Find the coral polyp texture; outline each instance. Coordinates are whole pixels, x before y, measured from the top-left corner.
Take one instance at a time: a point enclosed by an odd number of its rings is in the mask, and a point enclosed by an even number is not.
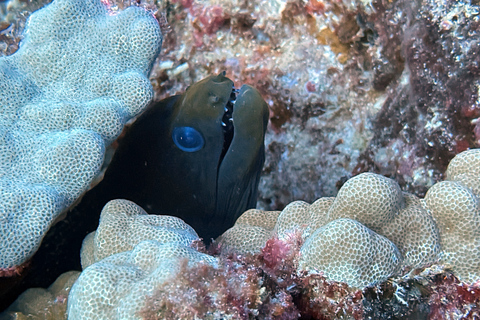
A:
[[[333,221],[320,228],[305,241],[300,252],[299,270],[321,270],[327,278],[340,282],[344,282],[353,287],[358,287],[362,288],[368,285],[385,280],[396,272],[399,268],[401,260],[401,254],[393,243],[384,237],[377,234],[360,223],[354,220],[341,218]]]
[[[80,275],[80,271],[69,271],[59,276],[57,280],[46,289],[42,288],[31,288],[22,293],[18,298],[4,313],[0,314],[0,319],[27,319],[29,318],[36,319],[55,320],[66,319],[67,305],[67,301],[68,295],[73,285]]]
[[[105,205],[102,211],[98,229],[87,236],[83,242],[81,254],[83,268],[87,267],[91,264],[114,254],[131,250],[142,241],[147,240],[156,241],[161,244],[173,242],[188,246],[194,242],[199,240],[197,233],[187,224],[177,217],[169,216],[149,215],[140,207],[131,201],[125,200],[112,200]]]
[[[245,212],[231,229],[227,230],[217,241],[222,250],[242,254],[259,252],[271,237],[287,241],[300,232],[303,243],[300,252],[298,271],[321,272],[330,280],[344,282],[353,287],[362,288],[382,281],[393,275],[404,266],[419,267],[439,260],[440,244],[438,229],[433,217],[423,208],[420,200],[412,195],[401,192],[395,181],[376,174],[365,173],[352,178],[344,184],[337,197],[321,198],[310,205],[302,201],[295,201],[286,206],[284,210],[274,215],[279,217],[273,221],[271,212],[256,211],[256,219],[251,218],[252,211]]]
[[[425,205],[431,213],[435,220],[441,233],[441,242],[443,253],[442,261],[447,264],[452,265],[456,274],[459,279],[470,283],[478,280],[480,276],[480,219],[479,188],[480,174],[478,165],[480,157],[480,149],[472,149],[464,152],[453,158],[447,169],[447,180],[436,184],[429,189],[425,197]]]
[[[125,123],[144,109],[153,97],[153,90],[147,77],[161,46],[162,37],[158,22],[150,13],[141,8],[131,7],[115,14],[109,12],[100,0],[55,0],[44,8],[33,13],[27,21],[24,38],[18,51],[12,55],[0,58],[0,213],[0,275],[9,275],[9,270],[23,263],[35,253],[44,235],[62,212],[72,204],[86,189],[99,172],[103,162],[106,148],[120,133]]]
[[[125,200],[113,200],[108,203],[102,211],[99,227],[94,235],[87,236],[82,247],[82,265],[84,270],[70,292],[68,303],[68,319],[141,319],[138,314],[145,305],[146,295],[151,295],[156,287],[177,274],[186,260],[191,265],[203,263],[214,266],[218,263],[216,258],[199,252],[192,247],[199,239],[194,230],[177,217],[149,215],[141,208],[132,202]]]
[[[429,189],[424,199],[402,192],[395,181],[373,173],[364,173],[352,178],[345,183],[335,198],[322,198],[309,205],[302,201],[293,202],[272,217],[271,213],[258,210],[245,212],[231,229],[227,230],[217,241],[221,248],[243,254],[260,252],[270,238],[287,239],[299,231],[304,242],[300,251],[298,271],[321,272],[329,279],[346,283],[351,286],[360,288],[380,282],[395,274],[404,267],[416,268],[435,263],[449,265],[460,280],[472,284],[480,279],[480,208],[478,195],[480,176],[479,168],[480,149],[472,149],[459,154],[449,164],[446,175],[448,180],[436,183]]]

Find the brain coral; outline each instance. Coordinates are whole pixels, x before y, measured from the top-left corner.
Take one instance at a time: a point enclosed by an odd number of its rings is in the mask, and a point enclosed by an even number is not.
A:
[[[144,10],[136,7],[131,7],[114,15],[108,12],[100,0],[55,0],[48,6],[32,14],[27,23],[24,39],[19,50],[13,55],[0,58],[0,200],[0,274],[8,275],[14,267],[24,262],[35,253],[44,235],[60,214],[86,190],[102,166],[106,147],[119,135],[125,122],[143,110],[152,98],[153,92],[147,76],[160,48],[162,38],[158,24],[154,17]]]
[[[138,313],[144,306],[147,295],[151,295],[157,286],[176,274],[185,259],[191,264],[202,262],[212,265],[216,265],[216,259],[211,256],[199,252],[189,246],[195,240],[199,240],[193,229],[177,218],[169,216],[150,216],[134,203],[126,200],[113,200],[107,204],[102,212],[99,226],[94,236],[87,237],[82,248],[82,265],[86,267],[73,287],[69,295],[68,304],[68,319],[141,319]],[[87,258],[88,263],[83,259]]]

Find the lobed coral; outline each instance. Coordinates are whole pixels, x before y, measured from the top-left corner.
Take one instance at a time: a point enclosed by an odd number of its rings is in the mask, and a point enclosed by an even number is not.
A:
[[[86,237],[82,246],[81,256],[82,258],[82,269],[113,254],[131,250],[142,241],[147,240],[155,241],[161,244],[173,242],[186,246],[189,246],[194,241],[199,239],[194,229],[178,218],[171,216],[165,216],[149,215],[141,208],[132,202],[127,200],[114,200],[107,203],[104,207],[101,213],[99,225],[96,231],[91,233]]]
[[[430,211],[438,226],[441,236],[441,244],[443,253],[442,262],[453,266],[456,276],[463,281],[470,283],[476,282],[479,278],[480,262],[480,215],[478,185],[480,176],[477,165],[480,154],[480,149],[472,149],[459,154],[450,163],[447,170],[447,180],[436,184],[428,190],[424,201],[426,208]]]
[[[215,258],[194,249],[196,242],[189,239],[195,233],[177,219],[172,224],[172,216],[149,216],[139,207],[127,200],[113,200],[105,206],[98,228],[94,236],[90,235],[84,240],[83,256],[93,263],[85,268],[70,292],[68,300],[68,319],[195,319],[247,319],[297,319],[303,314],[327,315],[333,313],[361,319],[361,292],[349,289],[345,284],[332,283],[317,275],[296,275],[295,268],[302,240],[299,234],[281,240],[277,238],[270,239],[260,253],[243,255],[223,253]],[[92,258],[92,253],[101,250],[112,254],[100,260]],[[261,222],[257,215],[251,211],[241,219]],[[177,239],[172,239],[170,235],[178,231]],[[312,287],[325,288],[321,293]],[[147,222],[147,218],[155,219],[155,223]],[[190,246],[185,246],[184,240],[190,241]],[[316,304],[320,308],[312,308],[312,303]],[[160,239],[167,241],[161,245]],[[147,228],[150,232],[141,232]],[[129,245],[135,241],[139,244]],[[191,233],[186,238],[185,233]],[[268,218],[262,221],[275,219]],[[111,240],[108,244],[106,238]]]
[[[258,253],[271,237],[287,240],[294,232],[299,232],[303,242],[298,270],[322,271],[330,280],[345,282],[351,286],[360,288],[380,282],[393,275],[404,266],[421,266],[439,260],[440,240],[437,226],[432,216],[423,208],[419,199],[412,195],[402,193],[398,185],[393,180],[374,174],[359,174],[346,182],[335,198],[322,198],[309,205],[301,200],[290,204],[281,212],[274,215],[279,217],[274,223],[270,212],[259,212],[255,219],[250,218],[253,212],[247,212],[238,219],[236,224],[217,239],[218,243],[222,250],[243,253]],[[267,217],[269,221],[262,224],[259,220]]]
[[[384,237],[377,234],[360,223],[354,220],[342,218],[333,221],[318,229],[305,241],[300,252],[299,270],[320,271],[329,279],[340,282],[344,282],[353,287],[361,288],[387,279],[398,271],[401,260],[401,254],[393,243]]]
[[[176,217],[147,215],[141,208],[126,200],[115,200],[105,205],[97,232],[86,237],[82,252],[85,268],[70,292],[68,303],[69,318],[176,319],[198,317],[204,319],[230,318],[235,319],[253,318],[257,319],[340,318],[431,317],[448,317],[461,311],[473,319],[480,309],[478,283],[479,273],[477,248],[468,243],[476,240],[476,220],[475,193],[464,185],[476,186],[478,182],[477,167],[471,167],[480,157],[480,149],[462,153],[452,160],[447,172],[450,180],[435,184],[423,199],[401,192],[394,182],[374,174],[362,174],[347,182],[337,197],[320,199],[311,205],[301,201],[290,204],[281,212],[265,212],[254,209],[245,212],[233,227],[217,240],[210,255],[199,251],[195,231]],[[432,263],[451,264],[455,276],[446,269]],[[356,194],[362,205],[358,207],[352,194]],[[371,224],[377,219],[383,219],[383,225]],[[353,218],[369,223],[372,229]],[[458,198],[467,195],[466,201]]]
[[[447,173],[448,180],[435,184],[427,193],[424,200],[407,193],[402,193],[397,183],[390,179],[371,173],[360,174],[345,183],[335,198],[321,198],[311,205],[301,201],[293,202],[282,211],[274,223],[269,213],[258,213],[255,219],[250,218],[253,212],[246,212],[245,217],[241,216],[235,225],[217,240],[219,245],[229,251],[244,253],[259,252],[266,244],[269,236],[275,236],[282,240],[293,232],[301,232],[303,242],[298,270],[315,270],[323,272],[327,278],[347,283],[355,287],[363,287],[380,282],[397,273],[403,267],[419,267],[438,262],[450,265],[459,279],[468,283],[476,282],[480,276],[479,243],[479,226],[478,189],[479,174],[477,164],[480,158],[480,149],[472,149],[457,155],[448,166]],[[258,219],[265,219],[264,224]]]
[[[202,263],[216,265],[216,259],[195,250],[191,246],[198,237],[194,230],[178,218],[169,216],[159,216],[149,215],[134,203],[126,200],[113,200],[108,203],[102,211],[99,227],[95,233],[87,236],[82,247],[82,266],[84,270],[70,292],[68,303],[68,313],[69,319],[134,319],[139,318],[137,314],[145,303],[146,296],[151,293],[154,288],[174,276],[178,273],[184,260],[188,260],[190,265]]]
[[[66,319],[67,315],[67,301],[68,295],[73,285],[80,275],[80,271],[70,271],[59,276],[57,280],[46,289],[42,288],[31,288],[22,293],[12,305],[4,312],[0,314],[0,319],[4,320],[15,319],[38,319],[53,320]]]
[[[0,108],[2,112],[0,123],[0,203],[1,219],[0,240],[0,275],[12,276],[19,266],[34,254],[48,229],[59,217],[89,186],[101,169],[107,147],[120,133],[125,123],[144,109],[153,97],[153,92],[147,76],[158,53],[162,39],[157,21],[143,9],[132,7],[112,16],[100,1],[85,1],[57,0],[30,16],[26,26],[25,36],[18,51],[12,55],[0,58]]]

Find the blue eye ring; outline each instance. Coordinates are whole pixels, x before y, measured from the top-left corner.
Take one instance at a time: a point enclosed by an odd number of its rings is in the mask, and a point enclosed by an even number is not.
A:
[[[205,141],[201,133],[195,129],[191,127],[174,127],[172,134],[172,138],[176,146],[181,150],[187,152],[194,152],[198,151],[204,147]]]

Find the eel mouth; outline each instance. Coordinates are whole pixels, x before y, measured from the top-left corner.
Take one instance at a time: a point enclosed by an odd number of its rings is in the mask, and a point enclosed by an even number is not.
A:
[[[234,135],[234,125],[232,117],[236,99],[237,93],[238,95],[239,90],[232,86],[232,91],[231,91],[229,99],[226,104],[224,108],[224,112],[221,123],[223,132],[224,140],[222,151],[220,158],[220,162],[222,161],[230,146]]]

